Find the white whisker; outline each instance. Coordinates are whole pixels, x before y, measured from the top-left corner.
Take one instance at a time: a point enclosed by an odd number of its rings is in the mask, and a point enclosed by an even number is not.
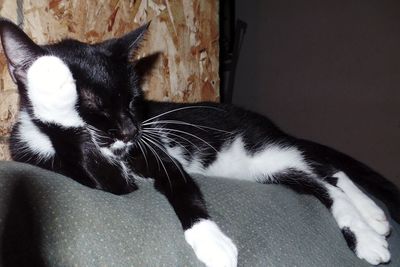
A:
[[[154,149],[152,148],[150,144],[149,144],[144,140],[142,140],[144,144],[146,144],[148,147],[158,159],[160,162],[163,168],[168,180],[170,185],[171,191],[173,190],[172,188],[172,184],[167,170],[163,162],[162,161],[162,160]],[[143,136],[141,137],[145,138],[148,142],[149,140]]]
[[[182,121],[176,120],[156,120],[158,121],[149,122],[141,124],[145,126],[149,125],[166,124],[175,124],[191,126],[196,128],[202,130],[208,129],[225,133],[233,133],[228,131],[227,131],[211,127],[203,125],[194,124]]]
[[[153,120],[159,117],[166,115],[170,113],[176,112],[181,110],[197,108],[205,108],[214,109],[220,111],[226,111],[224,110],[219,108],[208,106],[202,106],[198,105],[200,106],[188,106],[174,109],[160,114],[146,120],[141,123],[145,123]]]
[[[143,147],[142,146],[140,142],[142,141],[140,140],[138,140],[137,144],[139,148],[140,149],[142,154],[143,154],[146,164],[147,170],[149,170],[148,160],[147,159],[146,154]]]
[[[162,131],[158,130],[153,132],[149,129],[157,129],[155,128],[149,128],[144,130],[143,131],[143,132],[155,134],[157,134],[161,136],[164,134],[174,136],[179,138],[189,143],[190,144],[199,151],[201,151],[201,150],[198,146],[188,139],[177,134],[173,133],[170,132],[166,130],[167,131]]]
[[[167,136],[168,134],[172,134],[170,133],[166,133],[162,134],[157,132],[147,132],[146,130],[145,134],[149,134],[155,137],[160,138],[164,138],[170,141],[170,142],[174,142],[178,144],[179,146],[180,147],[186,150],[188,154],[192,154],[183,144],[176,140],[172,138]],[[197,148],[195,144],[191,144]],[[189,143],[190,141],[186,139]]]
[[[152,137],[148,136],[144,136],[145,139],[146,137],[148,141],[152,143],[159,148],[162,152],[168,156],[177,168],[181,174],[185,182],[187,182],[186,179],[185,175],[184,175],[183,171],[179,165],[174,158],[172,158],[169,154],[156,139]]]
[[[156,160],[158,168],[158,170],[161,170],[161,167],[159,163],[159,159],[156,155],[155,152],[152,148],[146,141],[141,139],[142,142],[144,146],[149,148],[150,151],[153,155]]]
[[[196,135],[189,133],[185,131],[175,129],[167,128],[157,128],[159,129],[166,130],[170,131],[177,132],[191,136],[201,141],[206,144],[215,151],[218,152],[218,150],[206,141],[205,140],[201,138]]]

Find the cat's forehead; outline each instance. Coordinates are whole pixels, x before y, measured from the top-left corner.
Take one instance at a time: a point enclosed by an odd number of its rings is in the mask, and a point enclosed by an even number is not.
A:
[[[85,56],[89,58],[92,57],[96,57],[100,56],[105,57],[109,56],[112,54],[107,50],[106,46],[102,46],[98,44],[90,44],[86,43],[73,39],[65,39],[61,41],[56,43],[41,46],[46,50],[53,54],[57,54],[61,56]]]
[[[120,77],[122,72],[116,73],[117,65],[119,65],[119,69],[125,67],[118,64],[107,49],[98,45],[92,45],[73,40],[67,40],[54,44],[43,47],[52,55],[59,58],[67,65],[77,82],[86,86],[107,87],[113,87]]]
[[[58,43],[44,46],[48,53],[52,55],[60,58],[69,65],[71,66],[91,69],[99,67],[103,68],[108,65],[112,64],[112,59],[111,54],[105,49],[98,46],[88,44],[84,43],[74,40],[65,40]]]

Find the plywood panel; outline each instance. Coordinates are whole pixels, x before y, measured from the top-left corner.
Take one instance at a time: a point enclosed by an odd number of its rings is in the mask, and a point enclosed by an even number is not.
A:
[[[21,23],[24,30],[38,43],[54,42],[69,37],[92,43],[124,34],[148,21],[152,21],[146,41],[137,57],[141,57],[159,53],[158,59],[143,86],[147,97],[151,99],[192,102],[207,100],[212,101],[218,101],[219,97],[218,56],[219,49],[218,44],[218,1],[209,0],[205,1],[199,0],[190,1],[186,0],[141,0],[137,1],[117,0],[89,0],[85,1],[75,0],[68,1],[56,0],[0,0],[0,15]],[[6,139],[16,116],[18,101],[15,86],[8,75],[4,57],[0,51],[0,159],[7,158]]]

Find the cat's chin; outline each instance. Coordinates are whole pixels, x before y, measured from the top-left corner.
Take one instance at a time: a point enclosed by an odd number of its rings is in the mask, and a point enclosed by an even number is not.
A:
[[[106,154],[108,156],[119,157],[123,157],[128,154],[133,144],[132,142],[124,142],[120,140],[117,140],[110,145],[106,147],[102,147],[101,149],[105,155]]]

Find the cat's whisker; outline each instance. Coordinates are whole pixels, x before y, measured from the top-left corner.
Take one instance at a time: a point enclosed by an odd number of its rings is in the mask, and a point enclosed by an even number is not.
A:
[[[159,149],[170,158],[172,159],[163,148],[148,137],[143,136],[143,138],[144,138],[149,142]],[[172,185],[169,174],[166,167],[165,166],[161,158],[162,157],[158,157],[160,158],[160,162],[166,174],[172,191]],[[177,166],[175,162],[174,163],[179,169],[178,164]],[[183,175],[183,174],[180,169],[181,174]],[[186,180],[185,181],[186,183]]]
[[[145,132],[145,134],[149,134],[155,137],[160,138],[165,138],[171,142],[174,142],[178,144],[181,148],[185,149],[188,154],[192,154],[183,144],[176,140],[167,136],[167,134],[172,134],[170,133],[164,134],[153,132]],[[198,148],[195,144],[191,144],[197,148]],[[187,141],[191,142],[188,140],[187,140]]]
[[[193,137],[201,141],[206,144],[216,152],[218,152],[218,150],[209,143],[203,139],[199,137],[196,135],[189,133],[185,131],[175,129],[167,128],[157,128],[159,129],[171,131],[180,133],[188,135]]]
[[[164,154],[168,156],[177,168],[181,174],[186,184],[187,181],[182,169],[173,157],[170,156],[168,152],[167,152],[165,148],[163,148],[161,143],[157,141],[154,137],[148,136],[144,136],[145,139],[146,137],[148,141],[152,143],[160,149]]]
[[[190,144],[199,151],[201,151],[202,150],[198,146],[188,139],[177,134],[169,132],[170,131],[156,131],[154,132],[148,129],[146,130],[143,131],[143,132],[155,134],[157,134],[162,137],[165,135],[169,135],[177,137],[189,143]],[[178,142],[174,139],[171,140],[175,140],[173,141]],[[178,143],[180,144],[179,141]]]
[[[162,116],[164,116],[168,114],[182,110],[188,109],[199,108],[207,108],[216,110],[221,111],[226,111],[220,108],[208,106],[202,106],[198,105],[200,106],[189,106],[178,108],[171,110],[168,111],[155,116],[143,121],[142,123],[146,123]]]
[[[138,140],[137,144],[142,153],[146,163],[147,170],[149,170],[149,166],[146,154],[144,150],[144,149],[141,144],[141,140]]]
[[[142,140],[148,147],[158,159],[161,164],[161,165],[163,168],[168,180],[171,190],[172,192],[173,188],[172,190],[172,184],[167,170],[165,166],[160,157],[151,145],[144,140],[142,138]],[[148,141],[149,141],[148,139],[143,136],[141,137],[144,138]]]
[[[101,135],[99,130],[93,127],[87,127],[87,130],[94,135],[99,136]]]
[[[106,136],[98,129],[92,126],[87,124],[87,129],[89,132],[95,145],[98,146],[107,146],[108,143],[101,141],[103,139],[110,139],[110,137]]]
[[[142,131],[144,132],[151,133],[160,135],[161,136],[166,135],[164,134],[169,135],[177,137],[189,143],[190,144],[199,151],[202,151],[199,146],[193,143],[193,142],[186,138],[177,134],[169,132],[170,131],[164,130],[166,131],[162,131],[159,129],[157,129],[158,130],[153,132],[153,131],[149,129],[154,129],[156,128],[148,128]]]
[[[150,125],[165,124],[174,124],[191,126],[201,130],[205,131],[205,129],[208,129],[221,132],[226,133],[232,134],[232,132],[219,129],[212,127],[202,125],[194,124],[182,121],[176,120],[156,120],[158,121],[154,121],[141,124],[144,126]]]
[[[150,151],[153,155],[156,160],[156,161],[158,168],[159,172],[161,169],[161,167],[159,163],[159,159],[156,155],[154,150],[152,148],[145,140],[141,139],[142,144],[143,142],[144,147],[150,148],[149,149]]]

